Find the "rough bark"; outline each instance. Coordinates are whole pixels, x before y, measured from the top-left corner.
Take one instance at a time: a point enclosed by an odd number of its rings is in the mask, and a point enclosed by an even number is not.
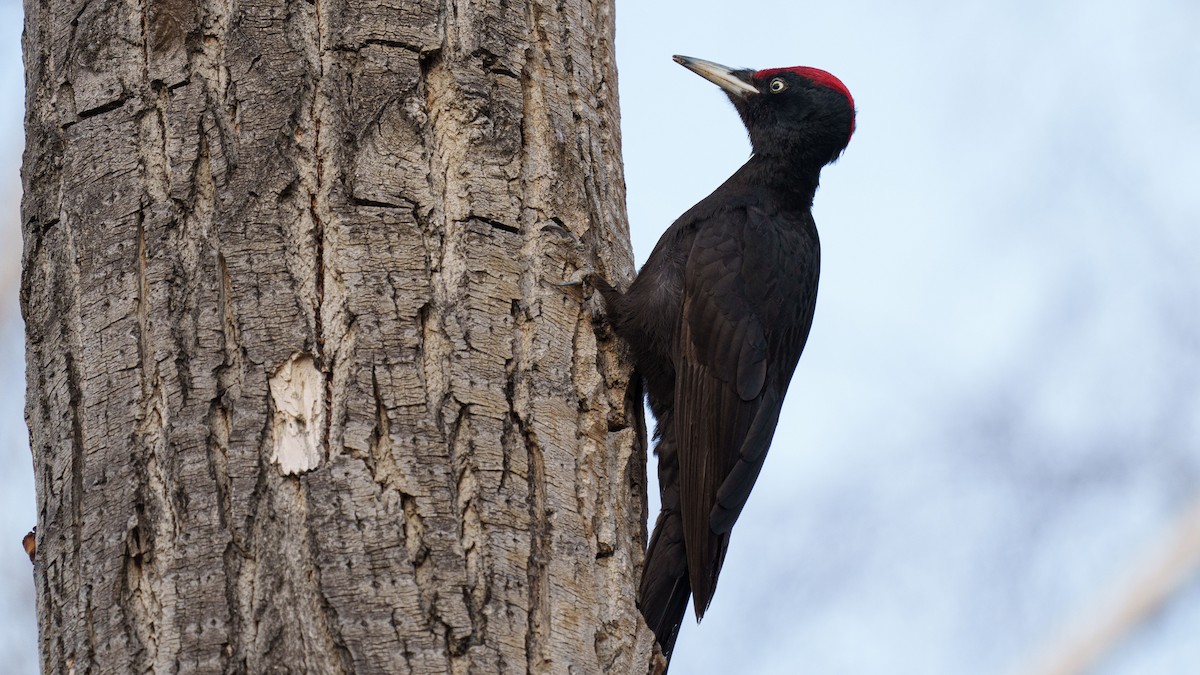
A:
[[[631,275],[619,146],[610,0],[425,0],[390,3],[373,0],[26,0],[27,125],[22,305],[27,323],[28,420],[35,459],[39,507],[36,577],[43,672],[564,673],[645,672],[653,643],[632,602],[644,542],[645,456],[639,401],[629,396],[628,365],[579,292],[549,285],[590,264],[618,283]]]

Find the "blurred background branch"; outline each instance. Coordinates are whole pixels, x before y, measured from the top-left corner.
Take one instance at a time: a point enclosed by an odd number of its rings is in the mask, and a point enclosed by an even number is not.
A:
[[[1118,587],[1115,594],[1079,618],[1076,627],[1047,649],[1047,653],[1038,664],[1026,671],[1028,675],[1083,675],[1092,671],[1132,633],[1152,618],[1194,578],[1200,569],[1200,498],[1198,498],[1150,554],[1136,566],[1126,583]]]

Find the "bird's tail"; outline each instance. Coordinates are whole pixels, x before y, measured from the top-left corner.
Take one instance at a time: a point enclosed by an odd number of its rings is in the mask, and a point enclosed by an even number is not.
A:
[[[659,515],[648,547],[638,594],[638,606],[645,620],[654,633],[665,658],[669,661],[679,629],[686,611],[691,589],[689,580],[681,517],[678,511],[673,509],[663,509]]]

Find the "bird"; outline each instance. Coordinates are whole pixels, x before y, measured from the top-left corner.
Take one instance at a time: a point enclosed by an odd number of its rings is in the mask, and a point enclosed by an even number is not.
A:
[[[22,541],[23,547],[29,558],[32,564],[36,562],[36,551],[37,547],[36,538],[36,525],[33,529],[24,536]]]
[[[820,244],[811,209],[821,170],[842,155],[855,130],[856,112],[851,94],[838,77],[816,68],[733,69],[710,61],[677,55],[674,61],[722,88],[744,123],[752,148],[750,159],[712,193],[684,213],[667,229],[628,289],[622,293],[597,275],[589,274],[589,283],[601,293],[607,322],[628,345],[656,424],[655,441],[662,506],[647,548],[636,601],[668,664],[691,595],[698,623],[712,600],[733,528],[759,474],[779,419],[783,400],[811,328],[818,289]]]

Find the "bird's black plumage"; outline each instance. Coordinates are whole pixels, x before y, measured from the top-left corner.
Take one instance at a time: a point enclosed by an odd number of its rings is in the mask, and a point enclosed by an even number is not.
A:
[[[748,129],[754,155],[714,192],[682,215],[664,234],[627,293],[621,293],[597,278],[614,330],[630,344],[658,425],[656,433],[662,507],[648,548],[637,604],[668,659],[691,593],[699,620],[712,599],[733,527],[761,469],[775,429],[786,390],[809,333],[817,295],[820,249],[811,207],[821,168],[836,158],[847,145],[854,128],[854,104],[842,83],[824,71],[802,68],[763,71],[735,70],[682,56],[675,60],[724,88]]]

